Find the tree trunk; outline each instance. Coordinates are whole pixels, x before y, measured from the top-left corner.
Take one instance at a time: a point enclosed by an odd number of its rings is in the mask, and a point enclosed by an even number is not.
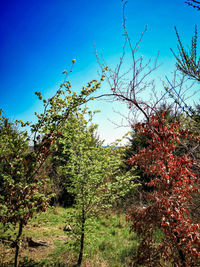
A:
[[[14,267],[18,267],[19,265],[19,257],[20,241],[21,237],[23,228],[23,223],[20,223],[19,225],[18,234],[16,239],[16,243],[15,258]]]
[[[181,262],[182,265],[180,266],[185,267],[186,265],[186,261],[185,256],[181,248],[179,249],[178,250],[178,251]],[[177,238],[177,243],[181,242],[180,241],[180,239],[178,236]]]
[[[180,259],[181,259],[181,265],[182,267],[186,267],[185,256],[183,253],[183,252],[180,248],[178,251]]]
[[[81,230],[81,236],[80,251],[79,253],[78,264],[76,265],[81,266],[83,255],[84,244],[84,240],[85,234],[84,236],[85,232],[84,233],[85,229],[85,212],[83,207],[82,211],[82,215]]]

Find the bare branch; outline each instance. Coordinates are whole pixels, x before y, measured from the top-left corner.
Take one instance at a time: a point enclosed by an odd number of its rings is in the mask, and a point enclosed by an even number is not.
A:
[[[147,97],[155,88],[154,81],[151,76],[154,71],[159,67],[157,61],[158,55],[153,63],[151,59],[147,60],[142,57],[144,56],[137,55],[138,51],[144,35],[147,30],[147,25],[141,34],[139,40],[133,46],[127,30],[125,12],[125,8],[128,1],[122,0],[123,6],[123,35],[125,39],[122,49],[122,54],[116,67],[112,68],[108,67],[107,73],[105,74],[108,85],[112,93],[105,94],[96,98],[102,97],[106,98],[110,97],[114,100],[120,101],[124,101],[127,105],[129,109],[129,113],[127,118],[128,122],[131,115],[139,111],[144,117],[148,121],[153,108],[151,106],[150,102]],[[108,66],[107,65],[103,57],[104,56],[99,57],[95,50],[96,58],[101,70]],[[127,66],[125,58],[127,49],[131,50],[130,51],[131,57],[131,65]]]

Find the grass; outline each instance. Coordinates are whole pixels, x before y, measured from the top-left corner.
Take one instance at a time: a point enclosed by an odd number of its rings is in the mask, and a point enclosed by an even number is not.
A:
[[[74,265],[77,260],[77,248],[73,232],[62,231],[67,223],[73,228],[75,223],[72,216],[74,211],[71,207],[66,209],[59,207],[55,208],[49,208],[47,212],[39,214],[39,215],[31,220],[24,230],[23,236],[23,240],[26,240],[26,237],[31,237],[35,240],[47,241],[48,247],[44,247],[30,248],[24,241],[20,255],[21,266],[65,266],[69,267]],[[82,267],[99,266],[105,267],[109,266],[116,267],[127,266],[136,250],[137,246],[137,240],[134,234],[129,232],[129,228],[125,219],[124,215],[120,214],[107,213],[103,217],[95,218],[88,220],[85,242],[84,255]],[[9,247],[9,243],[0,244],[0,266],[11,266],[13,259],[14,249]],[[9,238],[14,239],[14,234],[17,232],[8,230],[5,234],[1,229],[0,233],[0,237]]]
[[[120,215],[110,215],[110,216],[97,219],[90,224],[94,226],[93,227],[86,240],[86,246],[85,250],[86,258],[93,259],[98,256],[98,258],[104,259],[105,262],[107,262],[108,266],[121,266],[126,265],[126,261],[129,261],[134,249],[137,247],[137,242],[134,234],[129,232],[129,227],[125,221],[124,216]]]

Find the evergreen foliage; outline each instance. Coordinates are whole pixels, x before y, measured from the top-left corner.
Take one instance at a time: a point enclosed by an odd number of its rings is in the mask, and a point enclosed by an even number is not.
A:
[[[186,75],[190,78],[200,82],[200,58],[198,55],[197,36],[197,26],[195,26],[195,32],[193,38],[192,36],[191,48],[187,51],[184,47],[181,40],[177,30],[175,26],[175,29],[178,41],[178,53],[177,55],[172,51],[177,61],[176,64],[177,68]]]

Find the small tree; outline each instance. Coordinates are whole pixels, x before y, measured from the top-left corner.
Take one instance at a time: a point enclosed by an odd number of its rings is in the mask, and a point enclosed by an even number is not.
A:
[[[134,206],[128,218],[133,223],[132,227],[141,239],[134,265],[158,266],[162,266],[163,261],[172,261],[174,265],[185,266],[197,266],[199,263],[198,259],[200,255],[199,248],[199,225],[192,222],[190,216],[191,215],[188,206],[191,202],[191,195],[196,192],[199,196],[199,191],[197,186],[198,180],[192,168],[197,164],[192,158],[193,149],[189,149],[182,155],[176,155],[175,150],[178,143],[183,141],[184,138],[194,138],[199,142],[199,137],[198,132],[196,138],[187,130],[181,130],[177,122],[168,124],[164,118],[155,115],[158,106],[167,94],[159,96],[154,86],[153,82],[148,75],[157,67],[156,63],[153,68],[149,68],[149,61],[145,65],[142,57],[137,58],[136,55],[141,39],[133,46],[127,32],[126,23],[124,12],[127,1],[123,1],[123,19],[125,42],[123,49],[123,53],[118,64],[114,70],[110,69],[106,77],[112,91],[104,96],[110,97],[114,100],[126,103],[130,111],[127,116],[124,116],[134,129],[143,136],[143,140],[147,139],[147,146],[142,149],[139,149],[137,154],[132,156],[129,162],[130,164],[137,165],[144,170],[144,174],[154,178],[148,184],[149,187],[155,187],[154,193],[149,193],[148,200],[150,204],[143,207]],[[192,48],[187,54],[180,44],[177,62],[186,71],[185,74],[198,81],[199,71],[199,59],[197,56],[197,39],[195,34],[193,41]],[[127,72],[121,73],[121,67],[125,60],[125,46],[128,44],[131,51],[132,64]],[[161,229],[163,236],[161,244],[155,244],[154,239],[154,233],[157,228]],[[143,123],[135,124],[136,111],[139,111],[145,120]],[[147,100],[149,89],[154,93]],[[104,66],[104,62],[100,62],[100,66]],[[130,116],[131,112],[133,115],[133,120]],[[180,100],[180,94],[178,94],[178,100]],[[139,94],[145,91],[145,94]]]
[[[0,183],[2,187],[0,199],[0,219],[3,224],[10,223],[14,225],[19,225],[16,241],[15,263],[15,267],[19,266],[19,252],[21,235],[24,227],[37,211],[46,211],[48,203],[51,197],[48,193],[47,189],[49,180],[48,178],[40,175],[40,171],[46,160],[56,148],[55,141],[61,136],[58,130],[71,115],[75,111],[83,104],[92,99],[91,95],[99,88],[101,83],[96,80],[92,80],[88,85],[83,87],[80,93],[72,92],[70,82],[65,79],[54,96],[47,100],[43,98],[40,92],[35,92],[41,101],[43,99],[44,112],[40,114],[35,113],[38,120],[35,124],[30,125],[33,136],[33,147],[31,151],[29,148],[29,140],[27,130],[18,135],[14,134],[12,127],[15,124],[9,124],[7,119],[0,114],[0,128],[1,132],[0,139],[0,163],[1,179]],[[30,124],[21,121],[16,122],[17,125],[26,126]],[[63,73],[67,76],[67,72],[65,70]],[[75,63],[74,59],[71,66]]]
[[[126,151],[125,156],[125,160],[128,161],[129,158],[133,155],[137,153],[139,149],[143,149],[149,145],[148,141],[148,137],[140,134],[140,133],[133,125],[132,127],[131,136],[128,138],[129,142]],[[155,111],[157,116],[160,117],[164,113],[164,117],[168,123],[170,122],[174,122],[177,120],[181,121],[180,120],[181,113],[176,114],[173,109],[173,105],[167,105],[166,103],[162,103]],[[148,175],[144,175],[144,170],[137,168],[136,172],[139,176],[139,180],[142,185],[142,190],[147,191],[151,190],[150,186],[146,186],[146,182],[147,184],[151,179],[152,178]],[[129,169],[133,166],[130,166],[127,162],[126,166],[127,169]]]
[[[70,121],[66,123],[62,131],[64,137],[58,141],[63,144],[64,152],[68,155],[66,160],[60,167],[60,173],[68,178],[68,185],[67,190],[73,194],[75,198],[75,208],[74,215],[76,222],[74,232],[80,236],[79,243],[79,250],[78,265],[80,266],[82,262],[85,240],[85,236],[87,232],[87,223],[88,219],[110,207],[112,203],[135,188],[133,181],[134,177],[129,174],[120,176],[120,154],[117,152],[113,153],[112,148],[103,148],[101,144],[97,144],[94,137],[94,133],[97,126],[91,123],[92,117],[92,112],[88,113],[89,118],[88,122],[84,117],[86,112],[84,109],[82,113],[77,113],[72,116]]]
[[[24,227],[35,212],[45,211],[48,205],[49,196],[48,191],[48,181],[47,177],[41,177],[39,174],[31,176],[31,172],[36,166],[36,165],[29,151],[29,145],[27,139],[27,132],[17,132],[15,123],[10,123],[6,117],[0,115],[0,129],[1,133],[0,138],[0,168],[1,178],[0,182],[1,186],[0,193],[0,220],[4,225],[10,223],[14,225],[18,224],[18,233],[15,242],[16,251],[15,254],[15,266],[18,266],[18,258],[20,246],[20,240]]]
[[[74,134],[74,130],[84,133],[83,132],[87,131],[86,121],[81,120],[80,116],[85,114],[86,110],[84,110],[82,114],[81,110],[78,114],[77,112],[72,113],[68,119],[69,124],[65,123],[65,124],[60,130],[61,137],[58,141],[56,145],[56,151],[52,152],[51,162],[51,166],[52,166],[50,175],[53,182],[55,186],[56,192],[57,193],[54,199],[54,202],[64,206],[71,206],[74,202],[74,194],[69,192],[68,189],[70,185],[71,181],[70,174],[64,173],[59,173],[59,167],[65,165],[70,158],[71,154],[71,149],[73,149],[74,145],[72,146],[71,138]],[[96,146],[101,145],[102,143],[97,136],[94,128],[92,133],[91,147],[92,143]]]
[[[156,177],[147,185],[155,188],[154,192],[147,195],[149,201],[149,205],[142,207],[138,207],[134,206],[127,219],[132,222],[131,228],[135,231],[140,238],[140,244],[138,248],[138,252],[135,258],[135,264],[142,264],[146,266],[161,266],[161,262],[164,261],[180,266],[198,266],[200,255],[200,225],[192,223],[188,206],[191,202],[191,195],[195,192],[199,192],[197,185],[197,178],[190,168],[196,162],[190,158],[189,155],[177,156],[174,153],[176,145],[183,139],[189,135],[188,130],[181,130],[179,122],[167,124],[165,119],[153,115],[150,120],[150,123],[139,123],[134,126],[139,131],[142,136],[148,137],[148,147],[139,150],[137,154],[132,156],[129,161],[130,164],[137,165],[145,170],[145,174]],[[156,244],[154,238],[154,234],[157,229],[161,229],[163,236],[160,244]],[[190,135],[191,140],[194,137]]]

